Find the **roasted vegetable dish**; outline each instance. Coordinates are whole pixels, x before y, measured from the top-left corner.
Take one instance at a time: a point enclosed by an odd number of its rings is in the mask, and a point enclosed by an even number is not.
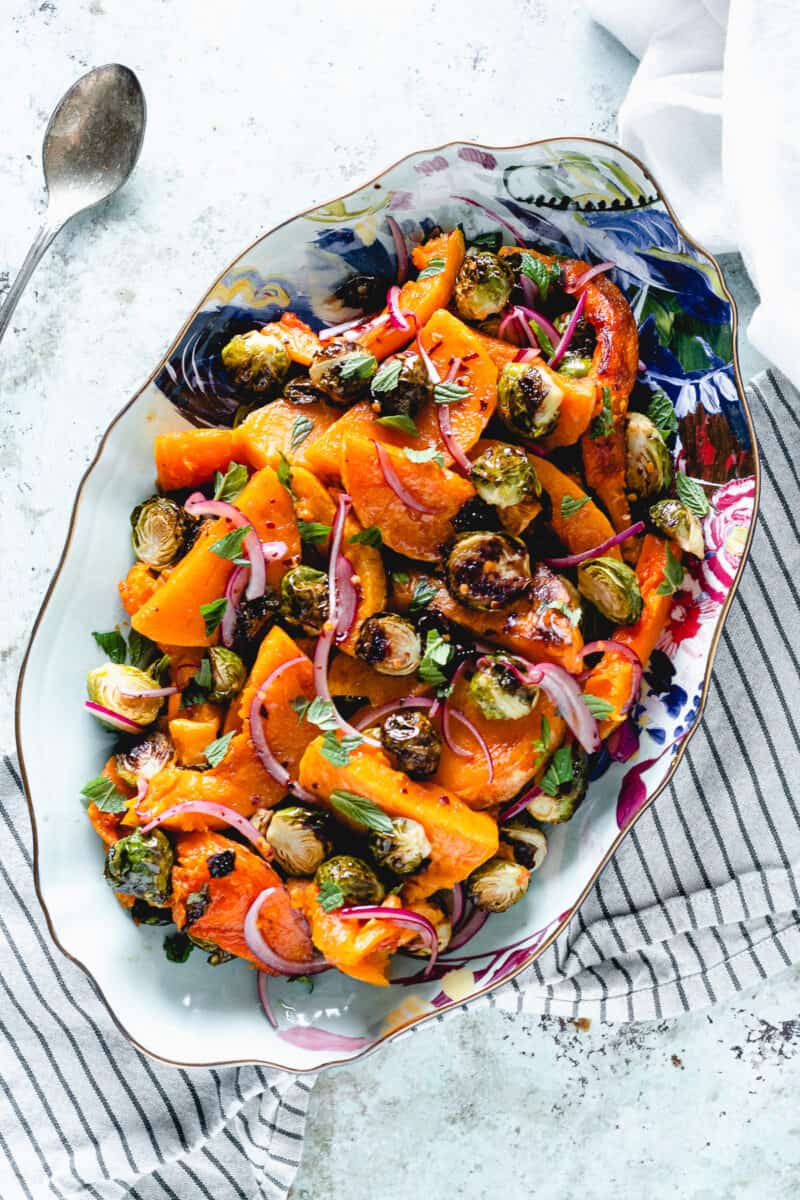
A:
[[[86,710],[116,735],[102,774],[85,786],[89,818],[106,846],[105,879],[136,922],[175,924],[165,943],[169,958],[182,962],[197,947],[214,965],[242,957],[265,975],[308,976],[332,968],[379,987],[388,983],[393,954],[421,956],[412,978],[427,979],[438,957],[463,945],[489,915],[505,912],[525,895],[547,852],[547,827],[568,821],[591,799],[590,779],[599,754],[621,757],[645,667],[665,624],[687,555],[702,556],[705,495],[697,482],[676,473],[666,431],[634,389],[639,364],[636,322],[606,263],[591,265],[485,237],[468,246],[459,227],[414,246],[381,312],[315,332],[291,312],[272,324],[239,332],[222,347],[220,368],[241,405],[234,428],[187,428],[155,438],[156,488],[131,513],[132,566],[118,587],[131,629],[93,634],[106,657],[88,673]]]

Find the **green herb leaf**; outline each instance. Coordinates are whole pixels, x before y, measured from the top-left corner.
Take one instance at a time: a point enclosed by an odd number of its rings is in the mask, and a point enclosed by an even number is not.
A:
[[[169,961],[175,963],[186,963],[195,945],[186,934],[181,932],[176,932],[165,936],[163,943],[164,952]]]
[[[611,395],[609,387],[604,387],[602,395],[602,410],[592,421],[589,430],[590,440],[596,440],[610,435],[614,429],[614,423],[611,402]]]
[[[395,585],[400,586],[407,585],[410,581],[409,573],[400,571],[392,573],[392,580]]]
[[[100,775],[87,783],[81,790],[81,794],[87,799],[94,802],[100,811],[110,813],[119,813],[125,811],[128,806],[128,799],[114,784],[107,776]]]
[[[412,448],[404,448],[403,453],[410,461],[416,464],[426,463],[433,461],[441,468],[445,467],[442,453],[435,447],[429,447],[423,450],[416,450]]]
[[[216,631],[222,620],[228,603],[226,597],[221,598],[200,606],[199,610],[204,620],[205,630],[206,637],[210,637]]]
[[[213,685],[213,680],[210,659],[205,656],[201,661],[200,666],[192,678],[196,682],[197,686],[206,690],[210,690]]]
[[[168,654],[164,654],[153,663],[150,668],[150,674],[162,684],[164,677],[167,676],[171,666],[171,658]]]
[[[311,521],[298,520],[298,529],[302,541],[317,545],[325,542],[331,532],[331,526],[323,523]]]
[[[92,636],[97,644],[106,654],[111,661],[117,664],[125,664],[127,652],[126,642],[120,633],[115,630],[108,632],[93,632]]]
[[[559,612],[567,618],[573,628],[577,627],[580,623],[582,614],[580,608],[572,608],[563,601],[550,601],[542,606],[542,611],[553,610]]]
[[[372,547],[381,547],[383,543],[381,532],[378,526],[372,525],[347,538],[349,544],[363,544]]]
[[[321,750],[322,755],[335,766],[340,767],[349,765],[351,752],[364,743],[364,738],[354,735],[346,735],[339,739],[333,730],[325,730]]]
[[[323,699],[317,695],[309,704],[305,712],[305,716],[308,721],[324,731],[335,730],[338,724],[334,705],[332,701]]]
[[[445,260],[441,257],[435,256],[430,259],[426,267],[418,273],[418,281],[441,274],[445,268]]]
[[[433,391],[433,397],[436,404],[448,404],[457,402],[465,398],[470,395],[470,390],[467,386],[454,383],[440,382],[435,385]]]
[[[345,899],[344,893],[338,885],[331,880],[327,880],[320,887],[316,899],[318,904],[322,907],[325,912],[331,912],[343,907]]]
[[[586,706],[594,717],[598,720],[605,720],[616,711],[615,705],[604,699],[590,693],[583,693],[582,698]]]
[[[548,357],[552,357],[555,348],[552,342],[538,321],[533,318],[528,318],[528,325],[532,328],[541,349],[543,353]]]
[[[310,706],[310,702],[302,695],[298,695],[290,701],[290,705],[294,711],[298,714],[298,724],[304,719]]]
[[[157,655],[159,649],[152,641],[132,628],[128,638],[128,656],[130,665],[139,669],[145,669]]]
[[[678,420],[673,406],[669,398],[663,390],[657,389],[651,396],[647,412],[647,416],[657,427],[666,441],[678,428]]]
[[[227,755],[235,730],[231,730],[226,734],[214,740],[205,747],[203,753],[210,766],[215,767],[219,765]]]
[[[380,367],[371,382],[371,392],[381,394],[392,391],[397,386],[404,362],[398,358],[386,360]]]
[[[710,512],[710,507],[704,491],[700,484],[682,473],[678,473],[675,480],[678,497],[689,510],[699,517],[705,516]]]
[[[447,678],[441,669],[449,664],[455,653],[455,647],[444,639],[437,630],[429,630],[426,635],[426,641],[423,656],[417,671],[419,679],[423,682],[435,685],[447,684]]]
[[[353,821],[358,823],[373,831],[389,835],[393,834],[394,828],[390,818],[376,805],[366,797],[345,790],[335,789],[330,796],[330,802],[333,808],[342,815]]]
[[[292,497],[293,501],[295,499],[292,486],[292,475],[291,466],[285,454],[281,451],[279,454],[279,464],[277,470],[278,481]]]
[[[567,519],[575,515],[583,506],[589,502],[589,497],[585,496],[578,498],[567,495],[562,497],[560,508],[561,516]]]
[[[225,474],[216,471],[215,478],[214,498],[222,501],[231,502],[237,498],[245,486],[248,480],[247,468],[243,465],[232,461]]]
[[[670,595],[677,591],[683,582],[684,568],[676,558],[668,542],[666,548],[666,562],[663,580],[655,591],[657,595]]]
[[[522,251],[520,266],[520,271],[537,284],[541,299],[546,300],[551,286],[559,281],[561,276],[561,267],[559,263],[547,264],[528,253]]]
[[[550,738],[551,734],[549,721],[546,715],[543,715],[541,720],[540,737],[533,742],[533,749],[539,755],[547,753],[549,749]]]
[[[354,379],[368,380],[375,373],[377,366],[377,359],[371,354],[357,351],[342,357],[338,370],[340,381],[347,382]]]
[[[570,782],[573,778],[574,770],[572,754],[572,745],[561,747],[555,751],[551,762],[541,782],[542,790],[551,797],[557,796],[560,785]]]
[[[402,432],[414,437],[419,437],[419,431],[413,419],[409,416],[405,414],[395,414],[376,418],[376,423]]]
[[[503,243],[503,235],[498,231],[492,231],[476,235],[469,243],[470,246],[489,251],[496,254]]]
[[[290,449],[295,452],[303,442],[309,435],[314,427],[314,421],[306,415],[300,415],[295,418],[291,427],[290,436]]]
[[[251,530],[251,526],[246,526],[236,528],[226,534],[211,546],[210,550],[220,558],[228,560],[235,560],[242,552],[244,539]]]
[[[420,579],[415,585],[411,601],[409,607],[409,613],[414,614],[419,613],[429,605],[436,595],[438,590],[436,586],[428,580],[424,579]],[[404,582],[409,583],[409,577],[406,576]]]

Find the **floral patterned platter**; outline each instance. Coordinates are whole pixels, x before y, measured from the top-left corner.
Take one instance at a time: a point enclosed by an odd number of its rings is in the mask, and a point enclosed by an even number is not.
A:
[[[578,137],[497,150],[459,143],[411,155],[354,193],[289,220],[254,243],[214,284],[152,377],[112,424],[81,486],[64,555],[37,622],[22,674],[18,699],[18,743],[37,840],[37,885],[54,940],[95,981],[119,1025],[139,1047],[164,1060],[188,1065],[253,1061],[301,1072],[357,1058],[393,1036],[505,983],[520,972],[562,931],[631,824],[669,781],[703,706],[716,644],[749,546],[758,497],[758,470],[752,429],[736,368],[734,305],[717,266],[682,230],[644,166],[614,145]],[[218,352],[232,334],[275,319],[289,307],[316,328],[359,315],[332,294],[357,271],[380,279],[376,308],[396,273],[391,217],[411,241],[421,241],[434,225],[450,228],[461,222],[468,236],[502,228],[504,236],[591,261],[614,261],[612,277],[627,295],[638,321],[643,365],[636,388],[667,393],[679,421],[674,453],[684,471],[705,483],[712,509],[705,519],[706,558],[689,569],[650,667],[635,717],[640,733],[639,753],[626,764],[598,761],[587,800],[570,823],[548,829],[550,853],[524,900],[505,914],[494,916],[462,951],[441,956],[430,979],[372,989],[334,971],[315,977],[313,993],[301,982],[278,981],[270,986],[278,1029],[270,1028],[257,1003],[254,971],[241,962],[210,970],[198,955],[184,964],[169,964],[162,953],[163,930],[135,926],[112,900],[102,877],[101,848],[79,805],[80,788],[106,756],[108,735],[82,713],[82,683],[96,653],[89,631],[123,622],[114,604],[114,581],[128,569],[129,551],[123,531],[131,508],[153,489],[153,435],[186,424],[232,424],[238,404],[226,381]],[[414,977],[413,960],[396,959],[394,975]]]

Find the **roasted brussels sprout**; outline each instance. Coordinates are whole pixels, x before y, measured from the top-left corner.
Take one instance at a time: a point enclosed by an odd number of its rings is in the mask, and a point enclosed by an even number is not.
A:
[[[510,431],[527,440],[535,440],[545,436],[555,427],[560,414],[563,392],[536,363],[511,362],[504,367],[498,381],[498,415]]]
[[[527,823],[521,818],[517,818],[500,828],[500,840],[511,847],[516,862],[533,872],[541,866],[547,854],[547,838],[543,831]]]
[[[212,676],[212,689],[207,697],[214,702],[224,702],[229,700],[241,690],[244,684],[247,672],[241,658],[233,650],[219,646],[212,646],[208,651]]]
[[[400,817],[392,819],[393,835],[389,835],[373,832],[370,836],[370,848],[373,856],[379,865],[398,875],[404,876],[412,874],[419,869],[430,855],[431,849],[424,827],[413,819]]]
[[[338,405],[348,405],[365,394],[378,366],[377,361],[373,355],[356,348],[349,342],[336,338],[324,344],[316,354],[309,368],[309,376],[312,384],[324,392],[331,401]]]
[[[491,610],[505,607],[520,595],[531,581],[531,571],[529,555],[525,543],[507,534],[487,531],[475,531],[459,535],[451,547],[446,564],[446,580],[448,589],[454,599],[470,608],[481,610]]]
[[[586,376],[591,369],[596,340],[594,327],[582,316],[578,321],[568,347],[557,368],[558,373],[570,378],[581,378]],[[572,314],[568,312],[556,318],[553,323],[559,334],[563,334]]]
[[[630,566],[612,557],[604,556],[584,561],[579,566],[577,572],[578,591],[605,617],[616,624],[632,624],[638,620],[642,612],[643,602],[636,574]]]
[[[500,443],[487,448],[473,463],[470,479],[481,499],[496,507],[506,508],[537,498],[541,493],[541,487],[535,469],[524,450],[516,446]]]
[[[156,681],[147,673],[134,667],[109,662],[89,672],[87,678],[87,691],[90,701],[102,706],[126,721],[131,721],[143,726],[150,725],[156,720],[163,701],[161,697],[153,697],[139,694],[158,688]],[[101,715],[98,719],[116,729],[111,718],[106,719]]]
[[[552,796],[544,790],[527,805],[527,812],[537,820],[548,823],[562,823],[571,819],[585,796],[588,785],[589,766],[587,755],[580,746],[572,744],[572,778],[557,785]]]
[[[503,261],[491,252],[478,250],[470,253],[466,256],[455,281],[454,294],[455,306],[459,316],[468,321],[481,321],[502,311],[508,303],[514,282],[512,273]]]
[[[475,870],[467,881],[467,892],[477,907],[487,912],[496,913],[504,912],[520,900],[526,894],[530,872],[520,864],[500,858],[491,858]]]
[[[689,509],[678,499],[667,499],[658,502],[649,508],[650,521],[670,540],[684,551],[698,558],[703,558],[705,548],[702,526],[698,516]]]
[[[174,501],[165,497],[153,496],[132,510],[130,518],[132,529],[132,544],[135,555],[142,562],[156,570],[162,570],[173,563],[185,552],[188,535],[196,525],[196,520]]]
[[[373,408],[381,416],[406,416],[413,418],[431,395],[431,385],[425,364],[417,354],[411,351],[406,351],[384,361],[372,379],[370,387]]]
[[[291,876],[312,876],[332,851],[331,818],[324,810],[296,805],[292,805],[273,811],[265,830],[265,836],[273,851],[278,864]]]
[[[641,413],[632,413],[628,415],[626,431],[626,481],[628,488],[640,498],[647,498],[659,495],[670,487],[672,480],[672,462],[668,448],[661,434],[649,417]]]
[[[107,851],[105,866],[105,878],[113,889],[124,894],[140,898],[155,906],[164,906],[169,896],[171,885],[171,874],[174,858],[172,847],[168,837],[160,830],[156,829],[146,835],[137,829],[131,834],[118,840]]]
[[[438,767],[442,745],[441,738],[427,716],[418,710],[397,710],[385,718],[380,732],[381,744],[395,766],[411,777],[417,779],[427,778],[435,773]]]
[[[411,674],[418,668],[422,657],[421,641],[416,628],[406,619],[393,612],[380,612],[368,617],[361,626],[356,646],[356,654],[382,675],[403,676]]]
[[[380,904],[385,895],[385,888],[371,867],[361,859],[350,855],[336,855],[323,863],[316,869],[314,880],[320,888],[326,883],[335,885],[342,891],[345,905],[363,905]]]
[[[115,767],[118,775],[132,787],[136,787],[139,780],[148,780],[173,760],[174,750],[168,737],[160,731],[154,731],[126,751],[115,755]]]
[[[327,396],[319,389],[315,387],[307,377],[302,376],[289,379],[284,386],[282,394],[283,398],[290,403],[299,406],[327,400]]]
[[[489,720],[519,719],[530,713],[538,697],[538,689],[521,682],[507,660],[499,655],[481,661],[470,682],[470,694],[484,716]]]
[[[234,643],[239,650],[243,651],[262,636],[279,607],[279,598],[273,590],[268,588],[264,595],[253,600],[242,599],[238,607],[234,629]]]
[[[171,907],[165,907],[155,906],[140,898],[136,898],[130,909],[130,915],[135,924],[142,924],[150,926],[165,926],[173,924],[173,919]]]
[[[261,330],[251,330],[244,334],[235,335],[223,348],[221,354],[223,364],[233,384],[244,391],[262,398],[268,398],[278,392],[289,372],[290,358],[283,340],[275,334]]]
[[[281,582],[281,613],[287,621],[301,628],[309,635],[320,635],[328,616],[329,606],[327,574],[309,566],[301,565],[288,570]]]

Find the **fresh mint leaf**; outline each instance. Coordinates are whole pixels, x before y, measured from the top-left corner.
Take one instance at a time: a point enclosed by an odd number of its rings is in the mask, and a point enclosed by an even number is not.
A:
[[[470,390],[467,386],[454,383],[441,382],[434,385],[433,398],[436,404],[447,404],[456,403],[470,395]]]
[[[405,414],[395,414],[376,418],[376,423],[414,437],[419,437],[419,431],[413,419],[409,416]]]
[[[316,899],[318,904],[322,907],[325,912],[332,912],[344,906],[345,898],[343,891],[337,884],[330,880],[325,880],[319,888]]]
[[[426,635],[426,641],[423,656],[417,671],[418,676],[421,681],[432,685],[442,685],[448,682],[447,677],[441,668],[447,666],[455,654],[455,647],[444,639],[437,630],[429,630]]]
[[[586,706],[594,717],[598,720],[604,720],[611,716],[616,710],[614,705],[607,700],[590,693],[583,693],[582,698]]]
[[[329,729],[325,731],[321,748],[321,754],[333,765],[337,767],[347,766],[350,761],[351,752],[364,743],[364,739],[360,736],[348,735],[338,738],[335,732]]]
[[[428,278],[436,276],[443,273],[445,269],[445,262],[444,258],[437,256],[433,256],[429,261],[425,268],[418,273],[418,280],[422,280]]]
[[[407,585],[410,581],[410,575],[406,572],[399,571],[392,573],[392,579],[394,585],[401,586]]]
[[[199,610],[204,620],[205,630],[206,637],[210,637],[216,631],[222,620],[228,603],[226,597],[221,598],[200,606]]]
[[[470,246],[489,251],[496,254],[503,243],[503,235],[498,231],[492,231],[476,235],[469,243]]]
[[[666,441],[678,428],[678,420],[673,406],[669,398],[663,390],[657,389],[651,396],[647,412],[647,416],[657,427]]]
[[[281,451],[279,454],[279,464],[277,470],[277,475],[279,483],[281,484],[294,500],[294,496],[292,484],[292,475],[291,466],[285,454]]]
[[[338,362],[338,376],[343,383],[358,379],[367,380],[373,376],[377,368],[377,359],[371,354],[360,352],[354,352],[342,357]]]
[[[602,394],[602,410],[593,419],[590,425],[589,434],[591,440],[596,440],[610,435],[614,429],[614,422],[611,401],[611,395],[609,387],[604,387]]]
[[[301,540],[304,542],[318,545],[325,542],[331,532],[331,526],[323,523],[312,521],[298,520],[298,528]]]
[[[128,806],[128,799],[107,776],[100,775],[87,783],[81,790],[81,794],[87,799],[94,802],[100,811],[114,814],[125,811]]]
[[[555,348],[552,342],[539,322],[534,317],[528,317],[527,320],[535,335],[541,350],[548,358],[553,356]]]
[[[416,464],[420,464],[430,462],[435,462],[440,468],[444,468],[444,461],[442,453],[434,446],[422,450],[418,450],[411,448],[404,448],[403,453],[410,461]]]
[[[128,639],[128,658],[130,665],[139,669],[145,669],[157,655],[158,648],[151,640],[141,634],[136,629],[131,629]],[[155,665],[151,669],[151,673],[155,673]]]
[[[176,932],[165,936],[163,943],[164,952],[169,961],[175,963],[186,963],[195,945],[186,934],[181,932]]]
[[[298,723],[304,719],[310,707],[311,702],[307,700],[304,696],[299,695],[290,700],[290,706],[298,715]]]
[[[210,550],[219,557],[226,560],[236,560],[242,553],[244,540],[251,529],[251,525],[236,528],[226,534],[211,546]]]
[[[574,770],[572,751],[572,745],[567,745],[556,750],[541,783],[542,790],[551,797],[557,796],[560,786],[573,780]]]
[[[317,696],[308,705],[304,715],[308,721],[324,731],[336,730],[338,724],[336,716],[336,712],[333,702]]]
[[[382,364],[373,378],[370,387],[373,394],[382,394],[394,390],[398,383],[403,366],[403,359],[396,358],[387,360]]]
[[[193,679],[196,682],[197,686],[206,690],[210,690],[213,685],[213,679],[210,660],[206,655],[202,660],[197,672],[194,674]]]
[[[93,632],[92,636],[97,644],[114,664],[125,664],[127,653],[126,642],[120,633],[116,630],[108,632]]]
[[[705,516],[710,512],[710,507],[704,491],[700,484],[682,473],[678,473],[675,480],[678,499],[692,512],[699,517]]]
[[[566,519],[571,517],[581,510],[583,506],[589,502],[589,496],[577,497],[573,497],[569,495],[562,496],[560,507],[561,516]]]
[[[561,267],[559,263],[546,264],[529,253],[523,251],[520,256],[520,265],[519,270],[534,282],[537,286],[541,299],[546,300],[551,286],[559,281],[561,276]]]
[[[248,480],[247,468],[243,465],[232,461],[224,475],[218,471],[215,476],[214,498],[222,501],[231,502],[237,498],[245,486]]]
[[[379,807],[366,797],[345,790],[337,789],[331,792],[330,801],[333,808],[343,816],[373,831],[389,835],[394,834],[394,827],[391,820]]]
[[[381,532],[378,526],[372,525],[348,537],[348,544],[363,544],[372,547],[378,548],[382,546],[383,542]]]
[[[231,730],[226,734],[214,740],[205,747],[203,754],[211,767],[215,767],[219,765],[227,755],[231,741],[235,734],[235,730]]]
[[[420,579],[415,585],[408,611],[412,614],[416,614],[420,612],[428,606],[437,594],[437,587],[427,579]],[[409,577],[406,576],[404,582],[409,583]]]
[[[664,573],[664,577],[656,590],[657,595],[672,595],[682,585],[684,573],[683,567],[672,551],[671,547],[667,542],[666,549],[666,561]]]
[[[295,418],[291,427],[290,436],[290,448],[294,453],[310,434],[314,427],[314,420],[304,415]]]

